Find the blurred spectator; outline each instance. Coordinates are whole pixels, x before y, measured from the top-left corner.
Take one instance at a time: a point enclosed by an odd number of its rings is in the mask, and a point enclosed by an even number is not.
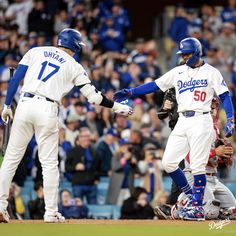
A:
[[[169,195],[169,193],[163,190],[161,191],[159,191],[155,193],[154,198],[151,204],[153,207],[160,206],[165,206]]]
[[[9,52],[9,47],[10,47],[9,43],[9,39],[7,35],[0,35],[0,65],[4,64],[4,61],[5,57]]]
[[[91,146],[90,137],[91,137],[91,133],[89,129],[85,127],[80,129],[80,133],[77,137],[75,141],[75,147],[68,151],[67,155],[66,166],[66,170],[72,174],[72,181],[73,193],[74,197],[83,199],[85,197],[88,204],[96,204],[96,199],[97,187],[96,185],[99,179],[99,160],[95,154],[94,150]]]
[[[124,201],[124,202],[121,209],[121,219],[153,219],[154,216],[153,209],[148,202],[147,197],[147,192],[144,188],[140,187],[136,187],[133,192],[131,196],[131,197]]]
[[[133,190],[134,186],[134,176],[136,172],[137,174],[137,161],[132,151],[132,145],[130,145],[126,139],[121,139],[119,143],[121,145],[120,146],[116,152],[115,151],[114,156],[112,159],[111,175],[109,185],[107,197],[107,202],[110,204],[115,204],[121,206],[124,200],[130,197],[131,191]]]
[[[205,26],[206,29],[206,27],[211,30],[216,34],[218,34],[221,28],[222,24],[220,17],[218,15],[214,6],[207,3],[206,3],[202,5],[201,10],[201,17]]]
[[[72,147],[70,142],[65,139],[65,130],[64,128],[60,128],[59,131],[59,149],[60,165],[60,173],[63,174],[65,173],[65,162],[67,158],[67,153]]]
[[[145,188],[147,190],[148,194],[148,200],[151,201],[154,197],[157,192],[163,190],[162,175],[160,168],[161,163],[160,160],[161,160],[163,155],[163,151],[161,150],[157,150],[156,146],[155,145],[151,143],[147,143],[143,148],[144,158],[138,162],[138,165],[140,172],[143,176],[143,182],[141,186]]]
[[[125,11],[124,7],[120,5],[122,4],[115,4],[112,8],[112,14],[114,18],[114,24],[121,28],[122,30],[126,35],[131,33],[131,25],[129,17],[126,10]]]
[[[88,216],[88,210],[87,206],[83,204],[83,201],[79,198],[77,198],[73,199],[70,191],[66,189],[65,189],[61,191],[60,196],[61,201],[59,205],[59,212],[67,219],[80,219],[87,218]]]
[[[101,169],[100,176],[108,176],[110,175],[111,167],[111,163],[114,151],[115,152],[116,145],[115,144],[117,140],[118,134],[115,128],[109,128],[106,132],[103,139],[100,141],[99,142],[96,147],[96,156],[100,159],[101,163]]]
[[[101,27],[100,32],[100,41],[102,44],[105,51],[111,51],[120,52],[123,48],[125,39],[124,35],[122,31],[119,26],[114,25],[114,17],[111,15],[109,15],[106,19],[104,25]]]
[[[233,24],[229,22],[223,23],[220,35],[217,36],[213,42],[213,46],[217,48],[222,51],[225,56],[226,61],[229,58],[233,58],[235,57],[236,49],[236,41],[235,28]]]
[[[43,183],[41,182],[37,182],[34,187],[34,189],[36,193],[36,199],[34,200],[29,201],[28,205],[30,217],[30,219],[43,219],[43,218],[45,211],[44,195],[43,190]]]
[[[132,125],[131,121],[126,117],[122,115],[118,114],[115,114],[114,117],[114,124],[113,126],[117,131],[119,135],[124,129],[130,129]]]
[[[221,18],[223,22],[231,22],[235,24],[236,22],[236,0],[228,0],[227,2],[227,6],[225,7],[224,8],[221,13]]]
[[[142,152],[142,151],[144,147],[147,143],[151,143],[155,145],[157,149],[161,149],[161,148],[160,144],[159,144],[150,138],[144,137],[141,132],[140,130],[135,129],[131,129],[130,136],[129,140],[132,145],[133,153],[136,158],[138,161],[143,159]]]
[[[100,118],[103,129],[103,130],[111,128],[113,123],[113,119],[112,114],[110,110],[110,109],[104,107],[103,106],[100,114]]]
[[[17,219],[16,205],[15,200],[15,183],[12,183],[9,190],[8,204],[7,211],[11,219]]]
[[[159,66],[157,64],[155,60],[156,59],[153,55],[149,54],[146,59],[145,64],[142,71],[141,77],[143,80],[147,77],[151,77],[151,78],[155,79],[161,76],[161,70]]]
[[[175,15],[171,22],[169,29],[169,35],[173,42],[173,46],[171,56],[170,68],[172,68],[176,66],[177,64],[177,60],[178,56],[176,54],[178,47],[180,41],[185,38],[188,37],[188,28],[189,22],[187,18],[186,12],[182,5],[177,5],[175,11]]]
[[[51,37],[53,34],[53,24],[54,24],[53,20],[53,16],[47,12],[46,12],[45,8],[45,4],[43,0],[34,0],[34,7],[30,13],[29,12],[28,21],[28,32],[32,32],[33,31],[38,32],[36,33],[42,32],[44,33],[46,37]]]
[[[139,66],[135,63],[131,62],[128,67],[128,68],[127,72],[123,73],[121,76],[122,85],[121,88],[135,86],[139,85],[140,81],[139,77],[141,73],[141,70]],[[145,63],[142,63],[142,66],[145,67]],[[147,57],[145,55],[145,62]]]
[[[19,27],[19,34],[26,35],[28,31],[27,22],[28,16],[33,7],[33,1],[31,0],[14,0],[7,9],[5,13],[6,20],[13,22],[11,23],[16,23]]]
[[[145,43],[146,43],[144,39],[143,38],[139,38],[135,41],[135,44],[134,48],[129,55],[127,59],[127,63],[132,63],[132,62],[138,65],[142,68],[145,64],[145,62],[147,57],[147,53],[145,49]]]
[[[68,15],[68,12],[64,9],[60,10],[59,10],[55,17],[54,30],[54,31],[56,34],[63,30],[64,29],[70,27],[70,23]]]
[[[75,146],[75,140],[79,133],[78,129],[79,125],[79,121],[78,117],[74,114],[69,114],[67,118],[66,119],[66,126],[65,135],[65,139],[70,142],[72,146]]]
[[[91,105],[92,104],[87,104],[86,109],[86,117],[83,123],[83,127],[84,126],[88,127],[91,133],[91,141],[96,142],[101,135],[102,137],[103,131],[102,125],[101,123],[97,116],[97,115],[96,111],[95,106]]]

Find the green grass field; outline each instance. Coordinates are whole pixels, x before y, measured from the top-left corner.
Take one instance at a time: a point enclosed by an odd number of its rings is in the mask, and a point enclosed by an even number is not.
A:
[[[97,222],[99,221],[94,222],[84,221],[82,224],[81,221],[73,221],[72,223],[58,224],[30,223],[20,223],[0,224],[0,235],[3,236],[72,236],[142,236],[156,236],[160,235],[167,236],[205,236],[218,235],[222,236],[229,235],[236,235],[236,222],[232,222],[221,229],[215,229],[209,230],[208,222],[185,222],[181,221],[177,222],[163,221],[156,221],[152,223],[148,223],[142,222],[122,224],[116,222],[107,224],[105,221]]]

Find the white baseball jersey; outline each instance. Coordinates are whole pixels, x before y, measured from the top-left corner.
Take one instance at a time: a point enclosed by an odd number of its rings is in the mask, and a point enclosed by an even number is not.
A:
[[[83,67],[78,63],[68,54],[62,50],[58,48],[54,47],[37,47],[31,49],[27,52],[19,63],[20,64],[29,66],[25,75],[24,80],[24,84],[22,88],[21,92],[27,92],[38,95],[42,96],[47,97],[55,101],[59,102],[63,96],[67,94],[73,87],[92,82],[89,79],[87,74]]]
[[[203,112],[208,112],[211,110],[210,106],[215,92],[218,95],[222,94],[228,90],[227,86],[221,74],[217,69],[206,63],[200,67],[194,68],[189,67],[186,65],[182,65],[174,68],[159,78],[155,80],[158,87],[163,91],[165,91],[170,88],[175,87],[176,93],[176,97],[178,105],[178,112],[190,111]]]

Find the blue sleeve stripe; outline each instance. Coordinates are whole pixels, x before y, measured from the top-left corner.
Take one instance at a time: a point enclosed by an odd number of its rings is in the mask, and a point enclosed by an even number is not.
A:
[[[131,88],[131,92],[132,96],[138,96],[147,94],[152,93],[159,89],[159,88],[155,82],[153,81],[148,83],[147,83],[139,86],[135,88]]]
[[[22,79],[23,79],[28,68],[28,66],[20,64],[19,64],[12,78],[9,83],[6,98],[5,103],[6,105],[10,105],[16,92],[19,85]]]
[[[232,118],[234,115],[234,110],[232,102],[230,95],[230,94],[228,91],[220,95],[219,96],[222,103],[223,104],[227,119]]]

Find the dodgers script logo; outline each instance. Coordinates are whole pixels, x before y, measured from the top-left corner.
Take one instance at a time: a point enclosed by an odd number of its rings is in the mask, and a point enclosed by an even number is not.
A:
[[[183,82],[184,81],[179,80],[177,81],[177,85],[179,93],[180,94],[188,90],[190,90],[190,92],[193,92],[196,88],[207,87],[208,85],[208,83],[206,79],[198,80],[194,80],[196,79],[191,78],[191,80]]]

